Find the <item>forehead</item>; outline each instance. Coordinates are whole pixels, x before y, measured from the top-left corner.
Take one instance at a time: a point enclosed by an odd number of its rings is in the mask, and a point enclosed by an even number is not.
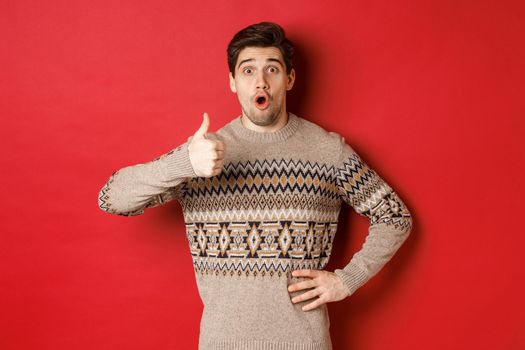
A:
[[[242,49],[239,54],[237,60],[237,66],[241,62],[248,59],[253,59],[262,63],[266,62],[266,60],[271,58],[279,60],[283,65],[284,63],[283,57],[280,50],[276,47],[247,47]]]

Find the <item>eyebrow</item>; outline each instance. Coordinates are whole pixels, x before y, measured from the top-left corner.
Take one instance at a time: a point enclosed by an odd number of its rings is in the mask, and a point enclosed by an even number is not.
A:
[[[275,58],[269,58],[265,61],[268,62],[277,62],[282,68],[282,63],[279,59]],[[256,60],[254,58],[250,58],[248,59],[243,60],[238,64],[238,68],[239,67],[244,63]]]

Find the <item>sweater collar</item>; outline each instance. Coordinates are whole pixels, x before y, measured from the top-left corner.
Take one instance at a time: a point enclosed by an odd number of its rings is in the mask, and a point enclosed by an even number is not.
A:
[[[275,131],[271,132],[261,132],[252,130],[247,128],[242,124],[241,120],[241,116],[239,116],[233,120],[232,119],[231,125],[235,133],[241,138],[252,142],[259,143],[268,143],[282,141],[286,139],[295,133],[299,125],[299,121],[297,116],[289,111],[288,113],[288,120],[286,125],[279,129]]]

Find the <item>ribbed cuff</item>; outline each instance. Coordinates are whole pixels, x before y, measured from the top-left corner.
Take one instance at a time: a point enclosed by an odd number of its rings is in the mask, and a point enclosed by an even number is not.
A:
[[[176,178],[193,177],[197,177],[196,173],[195,173],[190,161],[188,147],[188,142],[186,142],[174,149],[172,153],[168,154],[165,158],[165,160],[167,171],[167,175],[169,180]]]
[[[352,262],[342,269],[337,269],[333,272],[338,275],[342,280],[347,289],[348,295],[352,295],[354,292],[368,281],[370,277],[365,273],[357,266]]]
[[[322,342],[300,343],[289,342],[274,340],[275,341],[267,340],[240,340],[217,340],[207,344],[202,348],[217,350],[324,350],[331,349],[332,347],[331,341],[328,339]]]

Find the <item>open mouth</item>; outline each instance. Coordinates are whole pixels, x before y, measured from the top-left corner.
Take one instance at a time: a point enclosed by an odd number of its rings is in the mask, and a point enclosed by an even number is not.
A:
[[[269,97],[265,94],[260,94],[255,97],[255,104],[258,109],[262,110],[268,107],[269,103]]]

